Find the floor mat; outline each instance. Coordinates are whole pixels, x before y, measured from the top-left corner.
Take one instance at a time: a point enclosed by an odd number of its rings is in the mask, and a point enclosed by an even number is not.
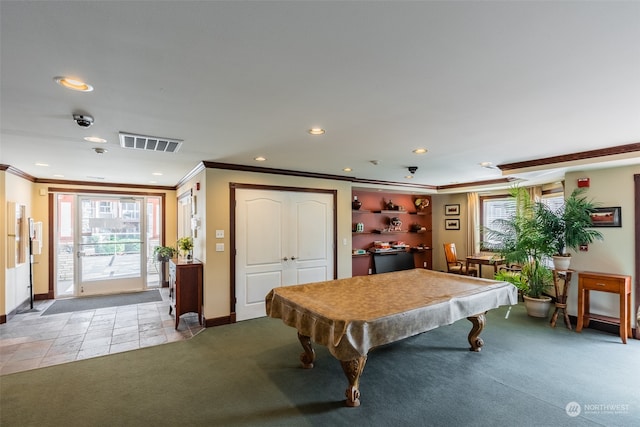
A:
[[[41,315],[47,315],[95,309],[116,306],[122,306],[127,305],[162,301],[162,297],[158,289],[149,291],[121,294],[97,296],[57,300]]]

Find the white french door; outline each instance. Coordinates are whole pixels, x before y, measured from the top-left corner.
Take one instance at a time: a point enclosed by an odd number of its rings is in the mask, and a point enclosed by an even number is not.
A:
[[[144,230],[144,218],[141,214],[143,198],[126,198],[128,199],[83,196],[79,198],[80,215],[78,235],[80,236],[77,253],[78,259],[78,292],[82,295],[102,294],[144,290],[144,282],[142,278],[143,265],[141,251],[144,244],[142,230]]]
[[[153,248],[161,243],[160,197],[122,196],[109,194],[99,195],[84,195],[58,194],[56,207],[56,297],[83,296],[138,291],[144,290],[155,285],[159,286],[157,266],[152,257]]]
[[[264,298],[272,288],[333,279],[334,263],[334,234],[333,195],[324,193],[286,192],[268,190],[238,189],[236,193],[236,321],[265,316]]]

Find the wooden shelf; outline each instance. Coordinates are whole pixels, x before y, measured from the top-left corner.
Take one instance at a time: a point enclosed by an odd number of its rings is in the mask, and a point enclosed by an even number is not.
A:
[[[373,213],[384,214],[408,214],[409,212],[405,210],[401,211],[397,210],[380,210],[378,211],[372,211]]]
[[[356,258],[359,257],[369,257],[370,255],[370,253],[366,253],[362,254],[352,254],[352,257]]]
[[[375,258],[381,255],[397,255],[404,252],[410,252],[414,257],[415,265],[421,267],[432,268],[432,249],[416,249],[419,245],[432,246],[432,209],[431,205],[420,212],[415,205],[416,195],[391,192],[368,191],[364,190],[353,190],[352,195],[362,203],[360,209],[352,209],[352,249],[365,249],[369,252],[365,255],[352,254],[352,275],[359,276],[370,274],[375,270]],[[375,241],[390,242],[401,241],[409,246],[405,248],[371,253]],[[389,228],[393,228],[389,220],[394,217],[398,217],[402,223],[397,231],[390,231]],[[402,207],[402,209],[387,209],[387,203],[393,200],[395,207]],[[411,231],[411,227],[418,224],[426,230]],[[363,227],[361,232],[355,231],[358,226]],[[417,196],[423,198],[430,198],[430,196]]]

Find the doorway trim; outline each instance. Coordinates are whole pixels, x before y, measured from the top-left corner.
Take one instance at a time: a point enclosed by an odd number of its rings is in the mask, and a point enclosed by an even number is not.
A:
[[[333,189],[323,189],[279,186],[237,183],[229,182],[230,196],[230,213],[230,262],[229,266],[230,274],[230,314],[229,319],[230,323],[236,323],[236,221],[236,190],[243,189],[289,192],[303,192],[310,193],[331,194],[333,198],[333,234],[332,238],[333,242],[333,279],[337,279],[337,190]]]
[[[640,310],[640,261],[639,263],[640,256],[640,174],[634,175],[635,213],[635,302],[636,316],[632,317],[632,323],[636,319]],[[640,340],[640,325],[635,324],[635,338]]]
[[[48,187],[48,253],[48,292],[33,295],[35,300],[46,300],[55,298],[55,293],[54,289],[55,283],[55,255],[54,251],[55,231],[55,193],[61,192],[75,194],[101,194],[124,195],[161,197],[161,225],[163,232],[161,245],[165,245],[166,225],[166,193],[162,192],[140,192],[112,190],[86,189],[54,187]]]

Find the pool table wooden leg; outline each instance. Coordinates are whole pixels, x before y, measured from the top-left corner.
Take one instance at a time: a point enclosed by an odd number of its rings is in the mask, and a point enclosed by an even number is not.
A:
[[[360,406],[360,401],[359,380],[365,365],[367,358],[366,356],[362,356],[354,360],[346,361],[340,361],[341,365],[350,385],[346,390],[345,394],[347,399],[345,404],[350,407],[356,407]]]
[[[310,369],[314,367],[314,363],[316,355],[314,350],[312,346],[310,337],[302,335],[298,332],[298,338],[304,350],[304,352],[300,354],[300,358],[302,365],[302,367],[306,369]]]
[[[469,350],[472,351],[479,352],[484,344],[483,340],[479,336],[483,329],[486,321],[485,312],[471,317],[467,317],[468,320],[472,322],[473,326],[468,336],[468,341],[471,346]]]

